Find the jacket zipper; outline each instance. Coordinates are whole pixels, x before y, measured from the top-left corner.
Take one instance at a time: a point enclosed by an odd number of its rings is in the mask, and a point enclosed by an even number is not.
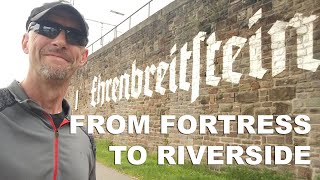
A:
[[[55,180],[57,179],[58,169],[58,161],[59,155],[58,157],[59,151],[59,131],[58,131],[62,125],[63,126],[65,124],[69,123],[70,121],[65,118],[62,122],[58,128],[57,129],[53,121],[53,120],[50,115],[46,114],[53,128],[54,134],[54,165],[53,180]]]

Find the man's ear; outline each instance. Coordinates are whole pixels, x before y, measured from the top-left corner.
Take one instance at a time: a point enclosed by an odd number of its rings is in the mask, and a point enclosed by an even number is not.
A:
[[[84,48],[82,54],[80,62],[80,65],[83,66],[87,61],[88,53],[88,49],[86,48]]]
[[[22,48],[24,53],[27,54],[29,53],[28,43],[29,37],[28,33],[26,33],[23,35],[22,44]]]

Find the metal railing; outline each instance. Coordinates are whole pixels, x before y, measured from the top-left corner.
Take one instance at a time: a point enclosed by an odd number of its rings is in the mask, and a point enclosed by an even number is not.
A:
[[[89,45],[87,47],[89,51],[89,54],[91,54],[110,42],[124,33],[150,16],[174,0],[165,0],[168,1],[162,0],[150,0],[150,1],[141,7],[129,16],[124,20],[109,31],[103,35],[98,39]],[[151,6],[151,2],[156,3],[154,4],[159,3],[160,6]]]

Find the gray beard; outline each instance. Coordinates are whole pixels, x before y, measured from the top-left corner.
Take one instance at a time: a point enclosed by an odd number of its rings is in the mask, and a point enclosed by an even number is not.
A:
[[[45,65],[42,65],[40,69],[40,74],[42,75],[49,80],[64,80],[67,76],[67,71],[66,69],[58,68],[53,68],[49,66]]]

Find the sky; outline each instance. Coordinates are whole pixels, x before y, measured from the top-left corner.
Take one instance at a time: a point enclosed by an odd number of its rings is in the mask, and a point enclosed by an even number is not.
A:
[[[15,79],[19,81],[23,80],[27,72],[28,66],[28,55],[24,54],[22,50],[21,43],[23,35],[25,32],[25,27],[26,21],[32,9],[41,5],[46,2],[52,2],[49,0],[29,0],[27,1],[6,1],[0,8],[0,17],[1,21],[0,36],[1,41],[0,46],[1,53],[0,66],[0,88],[5,87],[11,83]],[[74,0],[69,1],[82,13],[87,20],[89,27],[89,44],[97,40],[101,35],[109,31],[116,25],[125,20],[128,16],[150,1],[151,0]],[[153,0],[151,3],[151,14],[173,1],[174,0]],[[147,8],[144,8],[141,13],[136,15],[137,18],[132,20],[133,25],[138,23],[143,17],[147,16]],[[124,14],[122,15],[110,12],[112,10]],[[102,25],[99,23],[91,21],[90,20],[106,23]],[[119,29],[118,34],[121,34],[123,30]]]

